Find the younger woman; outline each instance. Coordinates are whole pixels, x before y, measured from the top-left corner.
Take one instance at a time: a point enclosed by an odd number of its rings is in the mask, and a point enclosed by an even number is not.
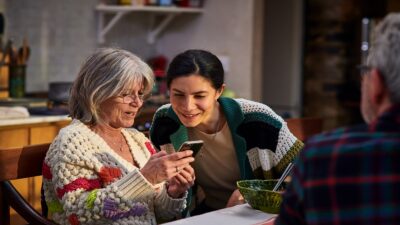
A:
[[[242,99],[235,99],[220,97],[225,87],[223,67],[219,59],[211,53],[203,50],[188,50],[176,56],[169,66],[167,73],[167,83],[170,93],[170,104],[160,107],[155,115],[150,132],[151,140],[158,149],[173,147],[177,150],[183,141],[203,139],[205,145],[196,156],[194,166],[196,177],[196,183],[204,190],[205,198],[191,214],[198,214],[234,205],[241,197],[236,188],[236,181],[244,179],[265,179],[278,178],[286,167],[296,156],[303,145],[289,130],[283,119],[275,113],[266,105],[248,100]]]

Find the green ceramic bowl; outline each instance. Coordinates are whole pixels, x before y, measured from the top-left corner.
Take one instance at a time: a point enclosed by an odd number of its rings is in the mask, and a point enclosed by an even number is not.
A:
[[[242,180],[237,182],[237,186],[240,192],[248,203],[254,208],[268,213],[279,214],[280,206],[282,202],[282,192],[286,186],[285,182],[282,183],[280,190],[276,191],[277,192],[272,191],[273,188],[278,180]]]

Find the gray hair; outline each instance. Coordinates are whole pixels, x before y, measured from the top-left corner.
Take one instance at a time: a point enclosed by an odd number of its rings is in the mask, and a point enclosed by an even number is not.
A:
[[[387,85],[391,100],[394,103],[400,103],[400,13],[391,13],[385,17],[383,21],[378,24],[374,31],[373,35],[373,39],[372,46],[367,59],[367,65],[376,68],[381,73],[385,80],[385,84]]]
[[[138,57],[131,53],[122,49],[110,48],[100,48],[95,53],[88,57],[81,67],[77,77],[72,87],[69,102],[70,115],[73,119],[77,119],[88,124],[95,124],[100,122],[99,113],[99,108],[100,104],[111,97],[119,95],[125,90],[130,88],[135,84],[143,84],[143,94],[150,94],[154,83],[154,77],[153,72],[149,66]]]

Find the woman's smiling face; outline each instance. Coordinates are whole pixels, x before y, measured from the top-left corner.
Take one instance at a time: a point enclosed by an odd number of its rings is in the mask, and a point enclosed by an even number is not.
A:
[[[184,126],[189,127],[195,127],[204,124],[211,120],[212,114],[215,109],[217,100],[220,96],[222,92],[221,90],[216,90],[212,85],[210,81],[199,75],[193,74],[193,75],[177,77],[170,83],[170,101],[173,109]]]

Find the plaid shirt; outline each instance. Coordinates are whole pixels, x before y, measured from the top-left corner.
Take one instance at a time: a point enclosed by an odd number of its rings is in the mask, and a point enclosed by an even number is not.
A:
[[[316,136],[308,141],[296,162],[295,166],[292,172],[292,181],[285,194],[280,213],[275,224],[349,224],[353,225],[364,224],[400,224],[400,104],[392,107],[369,126],[365,125],[344,129],[340,129]]]

